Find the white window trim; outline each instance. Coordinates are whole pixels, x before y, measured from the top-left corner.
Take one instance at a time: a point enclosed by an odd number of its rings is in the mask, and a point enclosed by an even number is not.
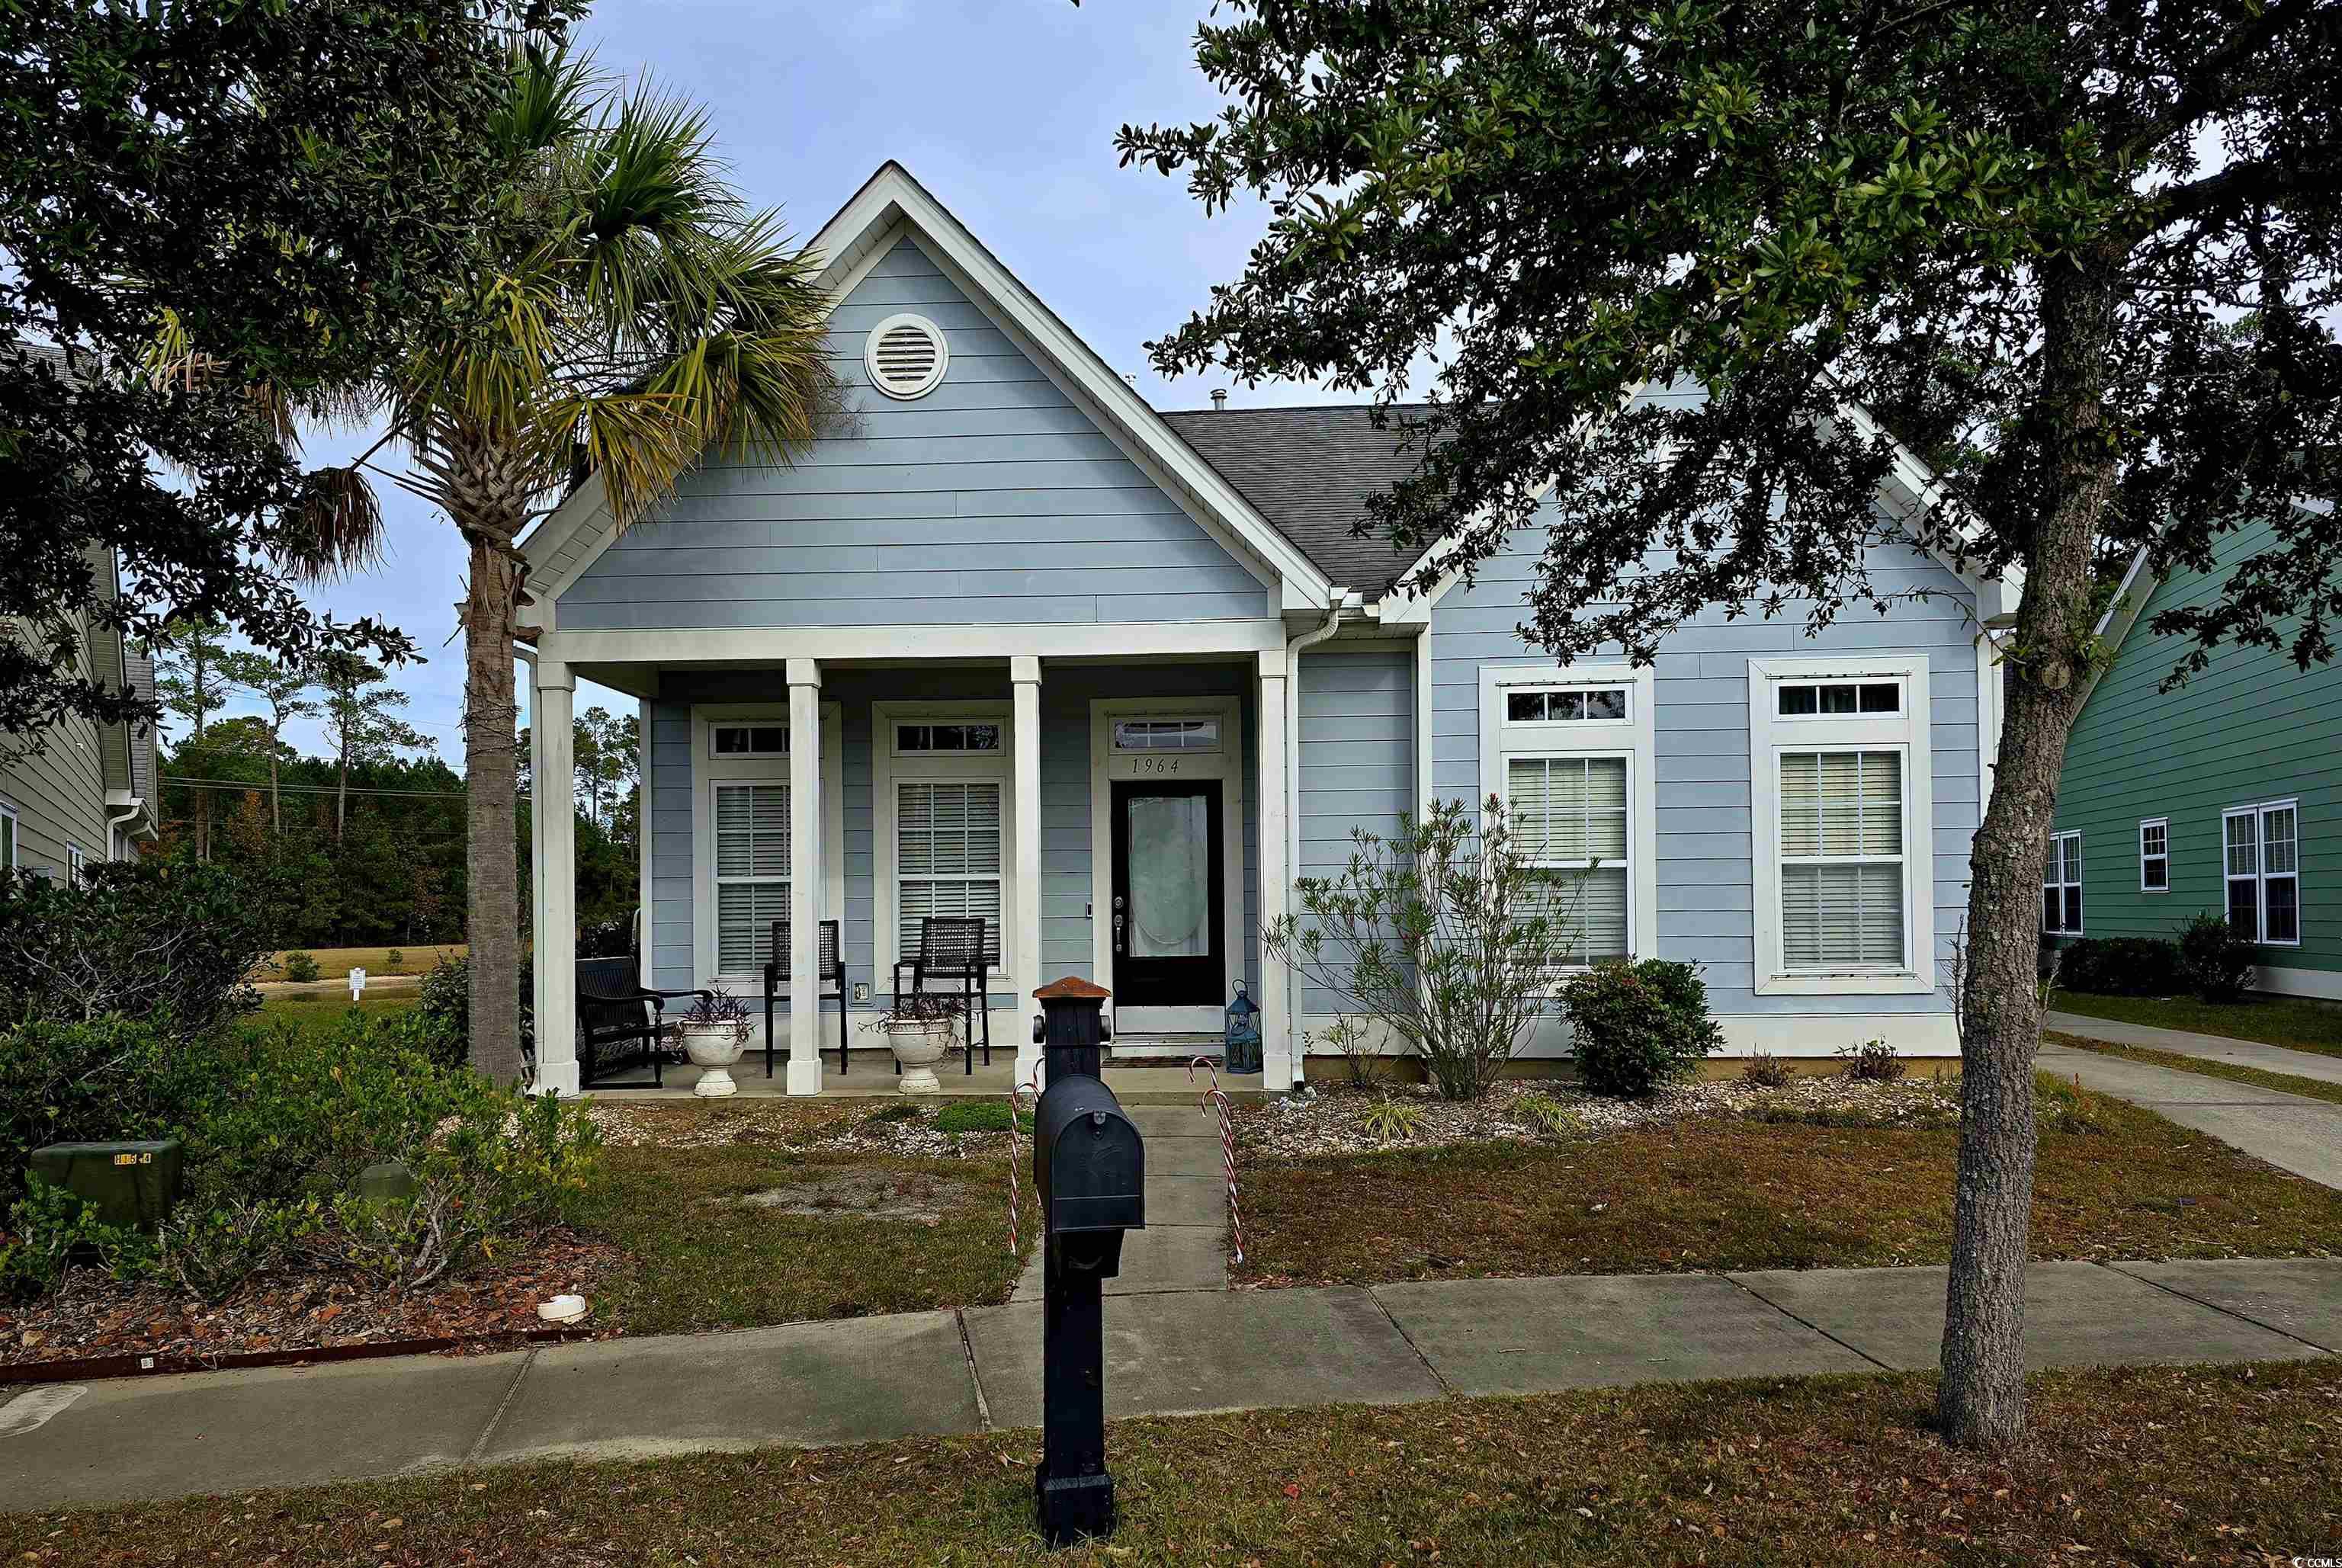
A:
[[[2140,819],[2138,826],[2139,863],[2139,889],[2142,894],[2157,896],[2168,894],[2171,890],[2170,860],[2170,832],[2168,819],[2165,817]],[[2147,829],[2159,826],[2163,831],[2164,849],[2158,854],[2151,854],[2147,847]],[[2147,874],[2148,864],[2157,860],[2163,862],[2164,884],[2159,887],[2149,885]]]
[[[1747,667],[1755,946],[1754,994],[1792,995],[1870,995],[1932,994],[1936,985],[1935,881],[1932,811],[1931,689],[1926,654],[1883,652],[1827,657],[1751,658]],[[1779,839],[1779,752],[1857,749],[1901,751],[1906,794],[1904,855],[1907,967],[1896,971],[1790,972],[1783,961]],[[1902,683],[1901,711],[1893,714],[1778,715],[1776,686],[1782,682],[1891,680]]]
[[[5,819],[8,825],[7,841],[7,855],[5,861],[0,863],[0,869],[14,869],[21,864],[22,846],[22,822],[17,809],[10,803],[0,801],[0,819]]]
[[[1513,757],[1566,756],[1616,756],[1626,759],[1628,815],[1627,934],[1633,958],[1641,959],[1657,955],[1656,838],[1655,770],[1655,671],[1616,661],[1560,665],[1484,665],[1480,671],[1480,799],[1506,797],[1506,761]],[[1506,698],[1515,689],[1626,687],[1628,714],[1623,719],[1507,722]]]
[[[2062,894],[2068,888],[2082,891],[2086,887],[2083,881],[2067,882],[2064,878],[2065,856],[2062,845],[2068,840],[2075,841],[2076,857],[2082,876],[2087,877],[2087,864],[2083,855],[2080,829],[2052,832],[2047,841],[2048,854],[2045,855],[2045,874],[2041,884],[2044,892],[2055,887],[2060,894],[2059,918],[2062,923],[2065,901]],[[2044,919],[2041,924],[2042,934],[2067,936],[2086,934],[2088,900],[2084,891],[2082,924],[2067,928],[2062,924],[2053,927]],[[2052,882],[2047,875],[2047,861],[2054,856],[2057,863],[2058,879]]]
[[[787,724],[788,712],[786,704],[692,706],[692,859],[695,985],[702,988],[721,984],[737,994],[750,989],[760,999],[763,984],[761,969],[740,974],[719,971],[719,946],[716,924],[716,857],[713,833],[714,797],[716,784],[752,781],[788,783],[789,754],[715,757],[713,751],[715,726],[734,724]],[[820,772],[824,832],[824,918],[839,920],[845,932],[843,742],[841,704],[821,704],[822,759]],[[777,994],[787,994],[789,978],[784,964]],[[650,814],[646,813],[645,832],[651,831]]]
[[[69,885],[78,885],[81,875],[93,858],[79,844],[67,841],[67,871]]]
[[[1016,745],[1013,704],[989,702],[878,702],[872,706],[872,795],[874,849],[874,988],[892,985],[895,964],[914,955],[899,953],[896,784],[905,779],[980,780],[999,782],[1002,789],[1001,903],[1001,961],[986,978],[989,991],[1027,989],[1017,976],[1021,955],[1016,950]],[[894,725],[922,721],[995,723],[999,725],[1004,742],[998,753],[896,753]]]
[[[2223,915],[2227,912],[2227,894],[2230,883],[2249,880],[2255,884],[2255,929],[2251,936],[2257,945],[2297,949],[2304,944],[2301,932],[2304,917],[2302,849],[2302,816],[2298,797],[2284,797],[2223,810],[2220,849],[2222,868]],[[2266,831],[2262,819],[2269,812],[2291,810],[2294,825],[2294,871],[2285,874],[2294,880],[2297,935],[2291,940],[2273,940],[2267,937],[2267,884],[2268,877]],[[2254,825],[2255,871],[2247,876],[2230,874],[2228,867],[2227,823],[2234,818],[2251,818]]]

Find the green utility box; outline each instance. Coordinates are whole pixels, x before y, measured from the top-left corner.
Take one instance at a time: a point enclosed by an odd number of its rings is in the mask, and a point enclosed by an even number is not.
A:
[[[162,1140],[58,1144],[33,1150],[28,1171],[35,1178],[70,1192],[96,1205],[105,1223],[152,1230],[167,1215],[180,1191],[184,1146],[178,1138]]]

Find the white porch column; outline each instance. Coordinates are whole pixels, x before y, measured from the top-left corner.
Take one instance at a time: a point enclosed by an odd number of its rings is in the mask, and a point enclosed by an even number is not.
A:
[[[1012,724],[1015,891],[1010,968],[1022,984],[1012,998],[1012,1027],[1016,1043],[1016,1083],[1020,1084],[1034,1077],[1041,1057],[1041,1048],[1030,1040],[1026,994],[1055,978],[1043,972],[1041,958],[1040,660],[1033,655],[1014,655],[1009,663],[1014,701]]]
[[[1287,698],[1286,655],[1282,648],[1257,654],[1258,692],[1256,734],[1260,916],[1263,926],[1274,924],[1288,912],[1291,877],[1287,862]],[[1289,1089],[1298,1081],[1301,1064],[1296,1056],[1288,1008],[1289,970],[1264,950],[1262,955],[1260,1009],[1264,1086],[1271,1090]]]
[[[792,1095],[817,1094],[822,1088],[819,924],[829,914],[824,907],[823,806],[820,792],[823,739],[820,727],[820,669],[816,660],[791,657],[786,664],[789,711],[790,849],[789,1051],[786,1090]]]
[[[574,676],[566,663],[539,657],[533,667],[531,704],[534,956],[533,978],[538,1090],[571,1099],[579,1094],[575,1012],[575,893],[574,735]]]

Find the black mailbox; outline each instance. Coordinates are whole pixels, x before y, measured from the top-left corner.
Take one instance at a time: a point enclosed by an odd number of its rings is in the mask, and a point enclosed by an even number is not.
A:
[[[1071,977],[1036,992],[1045,1010],[1035,1034],[1046,1047],[1048,1081],[1035,1112],[1033,1173],[1044,1215],[1043,1455],[1036,1475],[1036,1513],[1043,1534],[1053,1547],[1110,1535],[1116,1523],[1113,1483],[1105,1462],[1102,1283],[1119,1271],[1124,1233],[1145,1225],[1143,1140],[1111,1090],[1096,1076],[1106,991]]]

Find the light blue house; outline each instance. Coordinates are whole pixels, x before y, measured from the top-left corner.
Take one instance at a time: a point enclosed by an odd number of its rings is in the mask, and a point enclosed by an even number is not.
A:
[[[1939,974],[1967,894],[1967,856],[1997,727],[1979,626],[2000,614],[2002,590],[1908,547],[1880,545],[1878,578],[1933,594],[1807,640],[1800,617],[1697,625],[1668,641],[1653,668],[1609,659],[1560,667],[1516,635],[1538,541],[1424,597],[1388,588],[1414,563],[1348,531],[1364,501],[1409,464],[1358,407],[1156,412],[896,165],[887,164],[819,234],[836,355],[855,418],[793,468],[707,464],[654,517],[615,537],[591,479],[528,539],[536,735],[557,746],[580,675],[642,699],[647,984],[758,991],[773,919],[795,911],[788,990],[817,995],[816,920],[841,921],[850,1009],[878,1010],[926,914],[979,914],[995,932],[992,1037],[1028,1072],[1030,990],[1069,974],[1111,989],[1119,1056],[1183,1054],[1215,1030],[1238,979],[1262,1005],[1266,1087],[1297,1083],[1330,1004],[1261,962],[1257,930],[1290,907],[1292,879],[1339,867],[1354,825],[1388,832],[1424,799],[1503,795],[1544,830],[1557,864],[1598,858],[1583,913],[1587,950],[1699,960],[1733,1052],[1817,1056],[1877,1036],[1916,1056],[1957,1051]],[[545,1084],[575,1087],[568,973],[574,910],[561,758],[540,758],[537,1012]],[[788,1090],[811,1094],[837,1071],[836,1004],[796,1009],[784,1030]],[[1882,518],[1908,514],[1927,486],[1914,464],[1881,494]]]

